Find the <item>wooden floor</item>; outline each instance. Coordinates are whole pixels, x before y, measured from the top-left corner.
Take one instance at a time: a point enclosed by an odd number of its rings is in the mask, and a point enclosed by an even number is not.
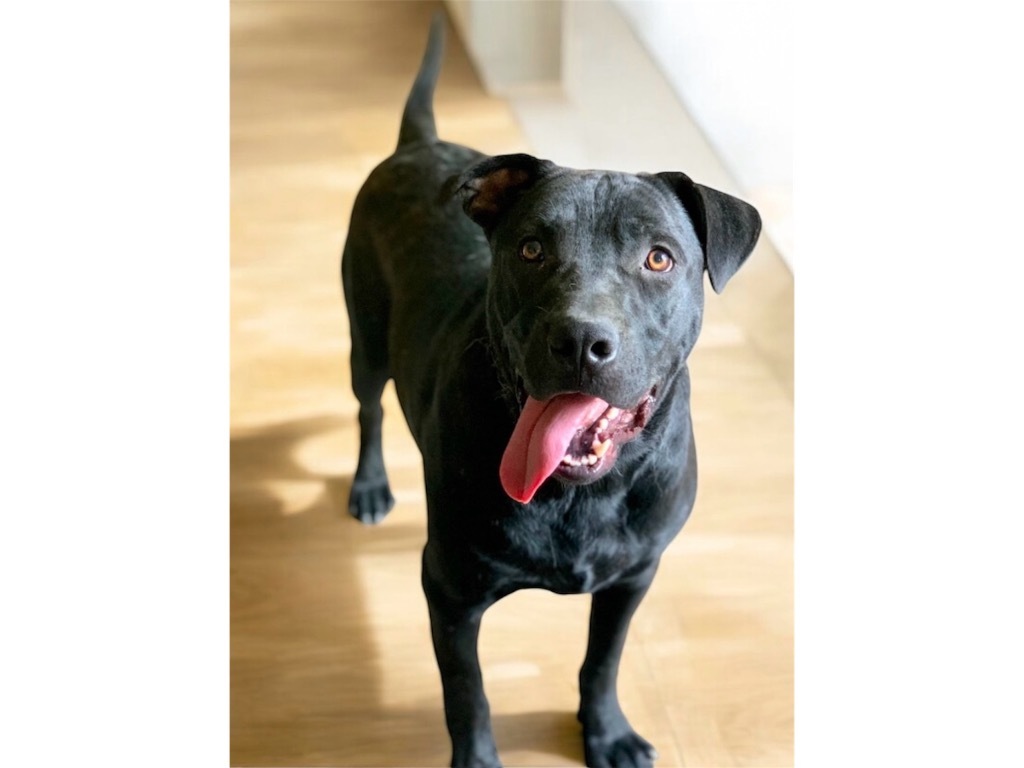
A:
[[[442,766],[450,757],[418,568],[425,527],[420,461],[389,386],[386,396],[385,451],[398,507],[381,526],[364,528],[343,512],[356,458],[356,406],[349,387],[347,325],[338,278],[338,262],[355,193],[366,175],[395,145],[400,108],[419,59],[433,3],[277,2],[234,2],[231,14],[231,261],[231,761],[232,765]],[[721,296],[708,295],[705,328],[692,362],[701,487],[693,519],[666,554],[655,584],[633,622],[620,679],[621,702],[636,728],[658,747],[661,766],[788,766],[793,762],[792,451],[792,279],[766,241]],[[584,649],[589,599],[527,591],[504,600],[485,616],[480,649],[499,749],[506,765],[582,765],[575,680]],[[436,106],[441,135],[492,152],[527,150],[506,106],[484,94],[457,40],[451,35]]]

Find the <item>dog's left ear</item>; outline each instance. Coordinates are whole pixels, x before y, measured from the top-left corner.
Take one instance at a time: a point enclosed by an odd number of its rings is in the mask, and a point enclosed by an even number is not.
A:
[[[663,172],[655,175],[667,183],[676,194],[693,221],[700,242],[705,252],[705,264],[712,286],[716,293],[721,293],[727,282],[747,259],[755,246],[761,229],[761,219],[756,209],[745,202],[729,195],[693,182],[688,176],[679,172]]]
[[[461,200],[465,212],[489,234],[501,216],[522,193],[557,167],[554,163],[525,154],[510,154],[497,156],[485,159],[445,183],[443,191],[445,195],[457,195]]]

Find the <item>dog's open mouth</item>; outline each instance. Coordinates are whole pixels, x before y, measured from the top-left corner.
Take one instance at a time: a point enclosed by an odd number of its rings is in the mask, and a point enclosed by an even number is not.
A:
[[[633,439],[645,426],[652,410],[655,392],[653,387],[633,409],[619,409],[599,398],[579,393],[561,394],[544,401],[528,397],[503,456],[499,472],[503,488],[510,497],[523,503],[529,502],[543,482],[553,475],[569,482],[581,483],[592,482],[611,469],[618,455],[619,446]]]

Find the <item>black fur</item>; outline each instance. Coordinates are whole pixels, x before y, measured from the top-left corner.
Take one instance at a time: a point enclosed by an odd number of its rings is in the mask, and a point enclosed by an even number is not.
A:
[[[629,725],[618,704],[614,683],[630,619],[651,583],[662,552],[689,517],[696,491],[696,463],[689,408],[690,386],[686,360],[700,332],[705,268],[719,291],[751,252],[761,226],[756,210],[739,200],[695,184],[682,174],[641,175],[568,169],[524,154],[490,158],[468,148],[436,140],[430,102],[441,56],[441,23],[435,19],[423,66],[408,100],[398,150],[372,172],[357,197],[341,263],[352,335],[352,377],[360,408],[361,443],[350,503],[350,513],[365,523],[378,523],[394,505],[382,458],[380,395],[392,377],[406,418],[423,456],[429,527],[422,571],[455,766],[499,766],[476,650],[481,615],[493,602],[519,589],[538,586],[559,593],[593,592],[589,647],[580,672],[580,710],[588,766],[652,765],[654,750]],[[540,400],[575,390],[594,395],[626,410],[652,394],[644,430],[620,447],[614,466],[590,482],[551,476],[527,505],[511,500],[500,485],[498,467],[526,393]],[[675,267],[661,274],[643,266],[653,246],[667,248]],[[524,238],[543,243],[543,258],[533,263],[519,256]]]

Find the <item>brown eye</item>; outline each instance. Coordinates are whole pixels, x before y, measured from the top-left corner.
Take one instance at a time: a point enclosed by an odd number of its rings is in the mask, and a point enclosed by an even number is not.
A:
[[[670,271],[674,265],[674,261],[671,255],[666,251],[660,248],[654,248],[648,254],[644,266],[651,271],[664,273]]]
[[[542,246],[539,241],[530,239],[523,242],[520,246],[519,253],[521,258],[526,261],[535,263],[542,261],[544,256]]]

